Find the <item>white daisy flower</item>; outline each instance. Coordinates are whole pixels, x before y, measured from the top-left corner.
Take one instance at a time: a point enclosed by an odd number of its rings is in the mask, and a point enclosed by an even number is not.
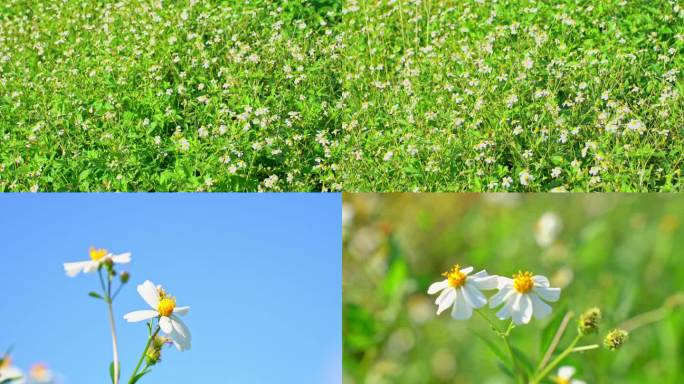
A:
[[[559,235],[562,228],[562,222],[560,217],[558,214],[551,212],[545,212],[537,222],[534,229],[534,234],[537,244],[542,247],[547,247],[552,244],[558,235]]]
[[[0,382],[3,382],[7,380],[12,379],[14,380],[8,381],[8,383],[13,384],[24,384],[25,382],[23,377],[23,373],[18,367],[12,366],[11,362],[12,358],[8,355],[3,357],[0,363]]]
[[[553,379],[554,384],[586,384],[586,382],[581,380],[572,379],[572,377],[576,371],[574,367],[570,366],[563,366],[559,368],[557,375]]]
[[[540,275],[533,276],[531,272],[518,272],[512,279],[504,277],[499,277],[498,293],[491,297],[490,302],[490,307],[494,308],[505,302],[501,310],[497,313],[497,317],[502,320],[512,318],[513,322],[518,325],[529,323],[533,315],[537,319],[541,319],[547,316],[551,313],[551,307],[543,301],[554,302],[559,299],[561,288],[551,288],[547,278]]]
[[[137,290],[140,295],[152,309],[130,312],[123,317],[129,322],[138,322],[158,318],[158,323],[161,330],[171,338],[179,351],[188,350],[191,348],[191,335],[189,330],[177,315],[186,315],[190,307],[176,307],[176,302],[175,298],[167,294],[161,286],[155,286],[151,281],[147,280],[142,284],[137,286]]]
[[[98,249],[91,247],[89,252],[91,260],[87,261],[64,263],[64,270],[69,277],[75,277],[79,272],[90,273],[97,271],[101,264],[110,259],[115,264],[125,264],[131,262],[131,252],[115,255],[103,248]]]
[[[519,178],[520,184],[524,186],[528,186],[531,181],[534,180],[534,176],[533,176],[527,171],[523,171],[519,173]]]
[[[473,308],[481,308],[487,303],[487,299],[481,291],[485,289],[493,289],[497,288],[498,281],[497,276],[489,276],[485,270],[479,272],[470,276],[468,275],[473,271],[473,267],[469,267],[461,269],[459,265],[455,265],[451,270],[443,274],[446,279],[430,285],[427,293],[431,295],[441,291],[435,302],[438,306],[437,315],[453,305],[451,314],[454,319],[460,320],[464,320],[468,319],[472,316]]]
[[[47,368],[45,364],[40,363],[36,363],[30,368],[29,373],[30,383],[50,384],[54,382],[55,376],[52,371]]]

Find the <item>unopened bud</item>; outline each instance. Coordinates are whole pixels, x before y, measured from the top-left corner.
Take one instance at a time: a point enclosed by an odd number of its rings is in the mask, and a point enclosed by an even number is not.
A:
[[[600,309],[596,307],[586,310],[580,317],[578,328],[579,332],[583,335],[587,335],[597,333],[599,328],[599,324],[602,318],[602,315]]]
[[[614,329],[607,334],[604,340],[604,346],[610,350],[616,350],[622,347],[622,346],[626,341],[628,337],[628,332],[622,329]]]
[[[128,282],[130,278],[130,274],[126,271],[125,271],[120,274],[120,280],[122,284],[124,284]]]

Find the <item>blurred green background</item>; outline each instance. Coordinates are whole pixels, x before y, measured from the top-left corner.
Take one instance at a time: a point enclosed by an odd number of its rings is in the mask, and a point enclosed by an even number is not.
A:
[[[548,276],[554,286],[563,287],[560,301],[552,305],[555,313],[564,307],[577,313],[562,343],[561,348],[574,336],[578,314],[592,306],[600,306],[604,315],[600,334],[588,337],[581,344],[600,343],[607,330],[637,315],[660,307],[684,289],[684,240],[681,222],[684,217],[684,195],[620,194],[343,194],[343,289],[344,383],[507,383],[512,381],[498,369],[496,356],[475,333],[480,333],[499,343],[483,320],[476,316],[468,321],[455,321],[446,313],[436,317],[435,297],[425,293],[430,283],[444,279],[439,275],[455,263],[486,270],[490,273],[509,276],[521,269]],[[659,321],[633,330],[625,347],[616,352],[600,349],[573,355],[565,362],[578,368],[576,378],[592,383],[684,383],[684,317],[681,306],[675,306]],[[540,358],[540,335],[549,318],[514,329],[511,341],[536,363]],[[540,218],[546,213],[556,214],[559,229],[550,242],[538,241]]]

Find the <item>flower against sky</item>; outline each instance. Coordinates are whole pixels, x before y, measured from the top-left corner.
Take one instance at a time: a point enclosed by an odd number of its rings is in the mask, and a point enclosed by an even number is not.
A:
[[[4,382],[5,380],[15,378],[19,378],[10,382],[12,384],[22,384],[25,382],[23,378],[23,373],[18,367],[12,366],[12,360],[9,355],[5,355],[0,362],[0,382]]]
[[[140,295],[152,309],[150,310],[141,310],[128,313],[123,317],[129,322],[138,322],[157,318],[161,331],[170,336],[178,350],[183,351],[191,348],[191,335],[189,330],[182,320],[176,315],[186,315],[191,307],[176,307],[176,299],[168,294],[160,285],[155,286],[151,281],[147,280],[142,284],[137,286],[137,290]]]
[[[54,374],[51,370],[49,370],[45,364],[41,363],[35,363],[29,371],[29,375],[30,383],[42,384],[46,384],[53,383],[55,379]]]
[[[76,276],[79,272],[90,273],[95,272],[105,261],[110,260],[115,264],[125,264],[131,262],[131,253],[127,252],[122,254],[115,255],[103,248],[98,249],[91,247],[89,252],[91,260],[75,262],[64,263],[64,269],[67,275],[71,277]]]
[[[474,267],[468,267],[461,269],[459,265],[455,265],[451,270],[442,274],[447,279],[431,284],[428,290],[428,294],[433,294],[442,291],[435,302],[438,306],[437,313],[438,315],[453,305],[451,314],[454,319],[461,320],[469,319],[472,315],[473,308],[481,308],[488,302],[481,290],[497,288],[497,276],[490,276],[483,270],[471,276],[468,275],[473,271]]]
[[[499,284],[498,288],[499,292],[490,298],[490,307],[494,308],[505,302],[501,310],[496,314],[498,318],[502,319],[512,318],[513,322],[518,325],[529,323],[533,315],[537,319],[541,319],[547,316],[551,313],[551,307],[543,301],[554,302],[559,299],[561,288],[551,288],[547,278],[540,275],[533,276],[531,272],[518,272],[513,279],[502,277],[498,278]]]
[[[581,380],[573,379],[572,378],[576,371],[574,367],[570,366],[563,366],[559,368],[557,375],[553,379],[554,384],[586,384],[586,382]]]

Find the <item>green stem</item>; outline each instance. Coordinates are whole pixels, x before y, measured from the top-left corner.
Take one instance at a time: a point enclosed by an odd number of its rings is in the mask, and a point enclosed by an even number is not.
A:
[[[155,331],[148,339],[146,345],[138,362],[130,378],[128,383],[131,384],[138,373],[139,370],[146,355],[146,353],[151,343],[156,336],[159,332],[161,327],[157,326]]]
[[[563,359],[573,352],[574,348],[581,338],[583,336],[580,334],[578,334],[569,346],[561,353],[550,363],[548,365],[545,369],[530,381],[530,384],[537,384],[547,376],[557,365],[561,363]]]
[[[513,327],[513,321],[511,321],[508,327],[506,332],[501,334],[502,338],[503,338],[509,353],[514,366],[515,374],[521,384],[524,384],[524,378],[523,373],[519,365],[513,349],[510,343],[509,338],[510,332]]]
[[[591,344],[593,345],[589,345],[577,347],[572,350],[572,353],[579,352],[596,349],[600,347],[598,344]]]
[[[515,373],[517,378],[520,383],[524,383],[524,379],[513,350],[508,338],[512,329],[513,329],[514,325],[513,321],[510,322],[505,332],[502,331],[491,319],[478,309],[474,310],[489,323],[492,329],[496,332],[498,336],[502,337],[505,343],[509,353],[511,357],[512,362],[514,366]]]

